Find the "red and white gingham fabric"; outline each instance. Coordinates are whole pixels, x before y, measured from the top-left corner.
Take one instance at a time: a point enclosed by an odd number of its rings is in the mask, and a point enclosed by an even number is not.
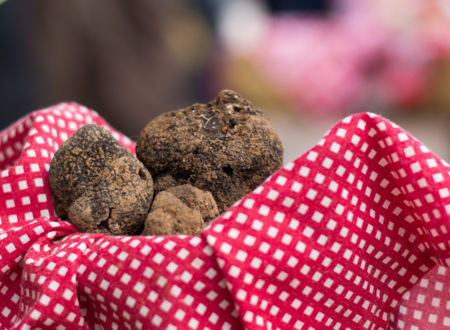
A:
[[[198,236],[113,236],[79,233],[72,225],[55,217],[47,176],[50,160],[58,146],[81,126],[90,123],[108,126],[97,114],[77,104],[66,103],[33,113],[0,134],[0,329],[70,329],[74,328],[137,329],[141,328],[282,329],[450,329],[450,273],[446,267],[449,263],[450,167],[402,129],[387,120],[373,114],[361,114],[348,117],[333,127],[314,148],[270,177],[260,186],[224,213]],[[120,142],[132,151],[135,143],[114,131]]]

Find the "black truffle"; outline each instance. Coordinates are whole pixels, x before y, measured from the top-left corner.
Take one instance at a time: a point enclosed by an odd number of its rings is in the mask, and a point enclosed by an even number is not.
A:
[[[150,171],[160,190],[164,190],[173,185],[189,184],[212,193],[221,212],[255,188],[266,178],[281,167],[283,160],[283,151],[281,142],[267,116],[234,91],[225,90],[220,92],[214,100],[207,104],[195,104],[184,109],[162,114],[147,124],[141,133],[136,148],[137,156]]]
[[[204,222],[208,222],[216,218],[219,214],[218,208],[216,203],[211,193],[197,188],[189,184],[183,184],[185,185],[176,186],[168,188],[167,191],[171,193],[179,199],[190,208],[191,208],[200,212]]]
[[[49,177],[51,188],[54,195],[56,214],[63,219],[69,219],[80,231],[118,235],[134,234],[141,230],[148,214],[153,196],[153,181],[149,172],[141,162],[115,140],[107,129],[94,125],[87,125],[82,127],[58,149],[53,158],[50,166]]]
[[[157,194],[152,206],[152,208],[146,220],[144,230],[141,235],[175,235],[179,234],[192,235],[199,235],[203,227],[203,220],[200,212],[189,207],[173,194],[167,191],[164,191]]]

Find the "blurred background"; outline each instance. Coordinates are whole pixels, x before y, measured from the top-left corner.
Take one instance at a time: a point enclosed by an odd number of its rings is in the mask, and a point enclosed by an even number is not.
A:
[[[0,130],[31,111],[65,101],[74,101],[96,110],[113,126],[136,140],[143,126],[158,114],[187,106],[195,102],[208,102],[220,89],[231,88],[240,92],[270,116],[285,146],[285,162],[293,160],[314,145],[331,126],[348,114],[365,111],[378,113],[401,125],[446,160],[450,160],[450,2],[446,0],[193,0],[140,1],[82,0],[51,1],[0,0]]]

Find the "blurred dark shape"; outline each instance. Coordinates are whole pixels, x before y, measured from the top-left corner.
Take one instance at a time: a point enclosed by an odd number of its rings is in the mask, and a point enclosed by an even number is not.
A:
[[[8,1],[0,6],[0,106],[1,112],[0,129],[4,129],[20,117],[32,110],[36,107],[36,100],[34,90],[34,75],[33,75],[29,48],[26,42],[23,19],[17,19],[22,16],[24,3],[23,1],[18,0],[16,1]]]
[[[115,127],[133,138],[137,138],[140,131],[149,120],[161,113],[186,106],[198,98],[199,79],[202,75],[203,65],[209,55],[210,34],[204,19],[191,1],[174,0],[166,1],[142,1],[74,0],[62,1],[43,0],[28,3],[31,25],[30,31],[40,70],[39,74],[41,102],[48,105],[63,101],[76,101],[94,109]]]
[[[205,20],[209,26],[209,28],[213,31],[216,29],[218,14],[223,3],[222,0],[191,0],[196,7],[200,10]]]
[[[300,12],[325,13],[329,11],[330,7],[330,1],[324,0],[267,0],[268,5],[271,11],[276,13],[279,12],[293,12],[291,11]]]

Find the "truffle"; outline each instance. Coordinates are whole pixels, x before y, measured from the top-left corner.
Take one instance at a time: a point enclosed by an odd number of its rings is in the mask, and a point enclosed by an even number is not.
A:
[[[211,193],[197,188],[189,184],[186,184],[178,186],[172,187],[166,190],[171,193],[179,199],[186,205],[190,208],[199,211],[205,223],[216,218],[219,214],[218,208],[214,199]]]
[[[150,171],[158,185],[158,189],[164,189],[164,183],[170,186],[188,183],[203,190],[210,191],[214,197],[221,213],[236,201],[244,196],[259,185],[266,178],[281,167],[283,160],[283,151],[281,142],[267,116],[236,92],[224,89],[214,100],[207,104],[195,104],[186,108],[160,115],[146,125],[137,141],[136,152],[138,157]]]
[[[134,234],[141,230],[148,214],[153,196],[153,181],[149,172],[141,162],[137,159],[125,148],[118,143],[107,129],[94,125],[87,125],[80,128],[72,137],[62,144],[55,154],[50,165],[49,176],[51,189],[54,195],[55,211],[59,217],[70,220],[80,231],[118,235]]]
[[[164,191],[157,194],[152,206],[151,212],[148,215],[142,235],[174,235],[178,234],[193,235],[199,235],[203,227],[203,220],[200,212],[189,207],[173,194],[167,191]]]
[[[177,186],[177,181],[170,175],[163,175],[154,180],[154,191],[155,195],[160,192],[166,190],[171,187]]]

